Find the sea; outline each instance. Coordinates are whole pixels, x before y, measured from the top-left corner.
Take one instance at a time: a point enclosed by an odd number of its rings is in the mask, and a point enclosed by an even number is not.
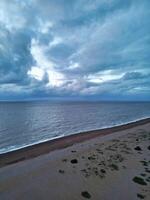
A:
[[[131,122],[150,117],[150,102],[87,102],[83,101],[79,102],[70,102],[60,101],[56,102],[50,101],[28,101],[24,102],[0,102],[0,154],[1,154],[18,149],[35,144],[50,140],[56,138],[87,131],[111,127]]]

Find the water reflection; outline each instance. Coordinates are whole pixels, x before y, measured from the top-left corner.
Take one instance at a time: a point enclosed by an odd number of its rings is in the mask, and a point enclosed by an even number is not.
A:
[[[123,123],[145,117],[150,116],[150,103],[105,103],[73,102],[68,103],[62,102],[53,103],[51,102],[20,102],[16,103],[15,102],[11,103],[0,103],[0,152],[7,150],[4,148],[17,148],[23,145],[27,145],[39,142],[43,140],[47,140],[54,137],[62,135],[66,135],[83,131],[88,130],[96,129],[115,125]]]

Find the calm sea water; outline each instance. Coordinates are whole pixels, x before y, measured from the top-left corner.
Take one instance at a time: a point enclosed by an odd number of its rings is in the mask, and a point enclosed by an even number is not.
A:
[[[55,138],[80,132],[90,130],[113,126],[148,117],[150,117],[150,103],[142,103],[132,102],[128,103],[122,102],[123,103],[115,102],[117,103],[107,102],[47,102],[12,102],[0,103],[0,153],[14,150],[19,148]]]

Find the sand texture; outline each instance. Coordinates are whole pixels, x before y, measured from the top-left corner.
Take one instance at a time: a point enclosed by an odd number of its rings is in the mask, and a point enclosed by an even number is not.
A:
[[[150,199],[150,122],[147,123],[115,132],[116,133],[96,137],[73,145],[65,148],[56,150],[40,156],[11,164],[0,168],[0,200],[28,200],[33,199],[38,200],[43,200],[47,199],[54,200],[82,200],[86,199],[101,200],[127,200]]]

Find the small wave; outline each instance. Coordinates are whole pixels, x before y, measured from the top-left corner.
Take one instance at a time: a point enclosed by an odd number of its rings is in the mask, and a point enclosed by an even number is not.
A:
[[[22,149],[26,147],[32,146],[38,144],[49,141],[59,138],[66,136],[63,134],[61,135],[55,136],[51,138],[47,139],[44,139],[37,142],[35,142],[28,144],[18,145],[14,145],[7,147],[1,148],[0,150],[0,154],[2,154],[15,151],[16,150]]]

